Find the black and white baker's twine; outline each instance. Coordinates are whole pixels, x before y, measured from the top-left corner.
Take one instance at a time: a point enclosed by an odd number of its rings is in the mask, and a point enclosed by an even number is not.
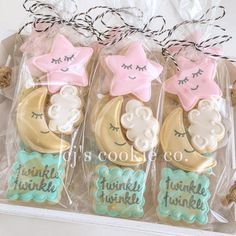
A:
[[[25,24],[19,31],[20,34],[27,26],[33,26],[36,32],[45,32],[47,31],[55,25],[57,24],[66,26],[71,27],[82,35],[87,36],[86,33],[90,33],[90,37],[91,37],[93,30],[90,26],[90,22],[87,18],[84,13],[79,13],[74,15],[69,19],[67,20],[62,18],[60,14],[56,9],[54,5],[45,3],[40,2],[42,1],[29,0],[25,0],[25,1],[23,5],[24,9],[29,13],[31,18],[33,18],[33,19]],[[76,3],[72,0],[69,1],[72,1],[76,8],[77,10],[77,6]]]
[[[129,23],[127,19],[132,19],[135,21],[142,21],[143,17],[143,12],[139,9],[135,7],[112,8],[105,6],[96,6],[83,13],[77,13],[77,6],[74,0],[70,0],[75,6],[75,14],[69,19],[64,19],[57,10],[54,5],[41,2],[37,0],[26,0],[23,5],[26,11],[30,14],[33,19],[22,27],[19,32],[21,33],[26,27],[30,25],[34,27],[36,32],[45,32],[57,24],[67,26],[72,28],[85,37],[95,37],[98,43],[105,46],[111,46],[116,44],[126,38],[137,33],[141,34],[146,38],[153,41],[157,46],[161,48],[163,56],[170,58],[173,62],[179,71],[179,67],[175,59],[181,50],[191,47],[204,54],[211,57],[224,59],[232,62],[236,61],[220,54],[210,52],[208,49],[216,47],[229,41],[232,37],[226,34],[221,34],[226,30],[219,25],[214,23],[225,16],[226,12],[224,6],[214,6],[208,9],[200,18],[192,20],[187,20],[175,25],[171,28],[166,28],[166,20],[163,16],[159,15],[151,17],[143,27],[137,27],[134,23]],[[182,39],[177,39],[174,37],[174,33],[186,25],[204,25],[211,26],[219,30],[221,33],[198,43],[190,40]],[[177,47],[181,49],[177,52],[173,53],[170,52],[172,47]],[[211,17],[212,13],[216,13],[216,17]],[[110,23],[114,17],[114,24]]]

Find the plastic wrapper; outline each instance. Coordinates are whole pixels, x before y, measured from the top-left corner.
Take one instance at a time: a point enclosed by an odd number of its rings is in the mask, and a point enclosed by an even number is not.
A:
[[[222,44],[230,39],[216,21],[225,15],[223,6],[207,6],[209,10],[199,1],[194,2],[191,9],[186,1],[180,1],[180,5],[175,4],[182,19],[171,31],[170,36],[166,45],[169,55],[167,62],[167,72],[163,84],[164,99],[163,112],[163,121],[160,133],[161,158],[157,159],[157,212],[159,222],[174,225],[212,230],[216,230],[219,225],[235,221],[235,213],[232,201],[225,199],[234,173],[235,154],[234,117],[231,99],[231,79],[225,59],[230,59],[223,57]],[[181,7],[186,7],[190,9],[187,13]],[[199,20],[198,24],[194,20]]]
[[[231,98],[234,93],[229,65],[230,58],[224,56],[222,45],[231,39],[220,25],[219,20],[225,16],[225,9],[216,1],[153,1],[124,1],[106,2],[106,6],[95,6],[82,14],[77,14],[74,3],[69,4],[38,5],[45,8],[44,14],[36,15],[42,19],[35,22],[29,33],[24,35],[16,45],[15,55],[19,55],[17,48],[23,52],[23,56],[15,56],[15,64],[19,67],[13,81],[17,80],[15,94],[8,124],[6,140],[6,154],[1,163],[6,162],[7,166],[1,174],[1,198],[8,202],[46,208],[65,208],[69,211],[130,219],[157,224],[165,224],[214,231],[222,230],[235,221],[235,152],[234,117]],[[73,12],[75,16],[66,21],[60,19]],[[60,17],[54,11],[63,13]],[[47,18],[47,10],[52,17]],[[27,11],[35,10],[32,6]],[[232,229],[224,229],[228,232]]]
[[[72,205],[70,194],[67,190],[74,167],[71,163],[70,154],[74,149],[72,143],[76,135],[76,130],[80,128],[83,121],[86,94],[89,83],[89,71],[93,63],[92,59],[93,51],[91,45],[90,32],[79,28],[76,24],[70,25],[61,22],[35,21],[34,24],[27,24],[21,30],[21,34],[16,45],[15,53],[17,56],[19,51],[23,52],[20,62],[16,56],[15,64],[19,66],[15,81],[17,80],[13,104],[8,124],[8,132],[6,138],[6,155],[7,167],[4,175],[1,179],[3,183],[1,187],[3,193],[3,197],[10,201],[35,206],[48,206],[55,205],[68,208]],[[54,16],[60,12],[54,5],[43,5],[43,9],[39,4],[37,13],[41,16],[48,13],[52,15],[52,20],[56,20]],[[35,11],[35,5],[26,5],[31,2],[26,1],[24,7],[30,12]],[[75,14],[74,10],[65,5],[67,12],[62,8],[63,14]]]
[[[142,20],[146,15],[141,13],[139,6],[131,5],[124,5],[118,3],[117,15],[109,11],[102,15],[102,22],[104,26],[109,28],[104,44],[98,52],[96,68],[93,75],[87,102],[85,125],[81,139],[81,161],[84,172],[84,188],[80,188],[81,203],[78,207],[80,211],[110,216],[126,218],[144,218],[149,216],[152,207],[145,202],[152,201],[150,172],[155,168],[155,163],[152,159],[157,149],[160,128],[159,119],[161,107],[160,99],[161,82],[160,75],[163,70],[161,53],[153,53],[152,43],[141,34],[133,34],[120,41],[117,39],[122,37],[123,30],[118,30],[119,26],[127,24],[134,24],[138,28],[144,27]],[[118,27],[112,31],[112,24]],[[109,18],[109,27],[106,21]],[[108,44],[114,40],[113,45]],[[138,19],[137,23],[132,19]],[[123,22],[122,17],[126,17]],[[93,27],[98,27],[95,23]],[[82,178],[78,175],[77,179]]]
[[[182,9],[190,7],[182,2],[178,4],[172,4],[172,9],[176,10],[181,19],[169,28],[162,28],[162,32],[152,37],[139,25],[138,19],[133,23],[126,18],[129,25],[143,30],[137,31],[137,35],[132,33],[123,38],[118,26],[115,30],[103,23],[112,33],[104,41],[105,47],[99,52],[98,61],[90,89],[89,98],[87,105],[86,119],[81,148],[85,187],[82,191],[79,209],[83,212],[93,212],[97,214],[128,218],[140,218],[148,221],[202,229],[215,230],[218,224],[233,222],[235,218],[234,208],[230,196],[226,196],[232,181],[235,148],[234,139],[234,126],[233,111],[231,103],[231,81],[225,60],[231,60],[223,56],[222,44],[230,40],[230,36],[224,34],[224,30],[216,22],[225,15],[223,7],[211,4],[203,4],[199,2],[195,2],[187,13]],[[148,59],[160,64],[163,68],[159,80],[152,82],[152,95],[150,100],[143,100],[133,83],[130,89],[130,80],[134,80],[138,84],[138,74],[133,70],[138,68],[137,62],[142,57],[137,46],[137,42],[142,44]],[[138,100],[151,109],[154,117],[159,123],[160,129],[157,133],[158,138],[153,150],[141,150],[138,142],[144,126],[145,133],[142,137],[149,134],[149,128],[154,123],[146,118],[144,122],[135,118],[140,110],[140,104],[133,99]],[[129,197],[133,196],[132,187],[140,184],[140,169],[144,174],[144,182],[145,188],[144,195],[145,203],[142,210],[142,215],[135,215],[134,208],[137,212],[136,204],[128,204]],[[126,161],[117,161],[119,153],[126,153],[127,149],[121,147],[117,150],[115,145],[127,145],[133,145],[134,150],[144,152],[147,161],[141,165],[131,163],[126,155]],[[132,54],[132,49],[136,43],[135,56],[127,56]],[[141,92],[145,93],[145,82],[143,82]],[[139,8],[138,4],[134,5]]]

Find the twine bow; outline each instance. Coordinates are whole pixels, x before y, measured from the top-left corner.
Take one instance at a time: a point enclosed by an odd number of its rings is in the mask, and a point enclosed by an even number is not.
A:
[[[78,13],[74,15],[69,19],[65,19],[61,16],[60,12],[58,12],[54,5],[33,0],[26,0],[23,5],[24,9],[28,12],[33,19],[25,24],[19,31],[20,34],[27,26],[32,25],[34,28],[36,32],[46,32],[56,24],[64,25],[70,27],[71,27],[82,35],[86,37],[91,37],[90,33],[94,31],[91,28],[91,23],[88,19],[84,13]],[[90,35],[86,35],[86,33],[89,33]]]
[[[126,38],[130,36],[138,33],[150,40],[152,40],[157,46],[161,48],[163,56],[168,57],[172,60],[178,71],[179,68],[175,58],[179,54],[181,50],[191,47],[204,54],[211,57],[224,59],[234,63],[236,61],[220,54],[210,52],[208,49],[221,45],[229,41],[232,37],[226,34],[220,34],[198,43],[187,39],[172,39],[175,32],[184,26],[197,25],[209,25],[222,31],[226,30],[219,25],[212,23],[222,19],[226,13],[224,6],[214,6],[208,9],[199,19],[187,20],[175,25],[169,29],[166,28],[166,20],[163,16],[159,15],[151,17],[146,24],[140,27],[128,22],[128,19],[133,19],[133,21],[139,21],[143,19],[143,12],[139,9],[135,7],[113,8],[105,6],[98,6],[91,8],[86,12],[76,14],[69,19],[64,19],[52,4],[48,4],[35,0],[26,0],[23,5],[26,11],[30,13],[33,18],[33,20],[27,23],[18,31],[21,32],[29,25],[33,25],[36,32],[44,32],[52,28],[55,24],[59,24],[71,27],[85,37],[95,37],[99,44],[106,46],[111,46],[116,44]],[[181,48],[178,52],[173,54],[170,49],[177,46]],[[214,11],[219,11],[215,17],[210,17]],[[109,24],[113,16],[115,18],[114,25]]]

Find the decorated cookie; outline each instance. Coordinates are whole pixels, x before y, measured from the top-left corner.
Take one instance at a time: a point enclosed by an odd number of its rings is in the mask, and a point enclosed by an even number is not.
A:
[[[124,128],[129,130],[126,133],[127,138],[134,143],[134,146],[138,151],[143,152],[149,151],[158,144],[159,123],[158,122],[153,116],[152,110],[148,107],[144,106],[142,103],[137,100],[133,100],[135,99],[129,101],[126,105],[126,113],[122,115],[121,119],[121,123]]]
[[[95,126],[95,136],[97,144],[100,149],[107,157],[110,161],[116,164],[123,166],[134,166],[139,164],[143,164],[146,160],[144,154],[140,153],[133,149],[133,146],[129,145],[129,144],[123,134],[121,128],[120,120],[121,114],[121,110],[123,102],[123,97],[119,96],[114,98],[105,104],[100,112],[97,117],[97,120]]]
[[[157,210],[158,214],[162,217],[169,217],[173,220],[178,221],[184,221],[190,224],[194,223],[205,224],[208,222],[208,216],[209,208],[208,201],[211,195],[209,191],[209,178],[206,176],[201,176],[195,173],[191,172],[187,173],[181,170],[173,170],[169,168],[164,168],[162,171],[162,178],[160,184],[160,188],[158,196],[158,206]]]
[[[50,93],[55,93],[60,90],[62,86],[67,84],[85,87],[88,85],[88,79],[86,71],[86,65],[91,57],[93,53],[93,49],[86,47],[74,47],[63,35],[59,34],[55,37],[51,52],[47,54],[36,57],[32,59],[32,63],[39,69],[43,72],[47,74],[48,84],[48,88]]]
[[[134,41],[129,47],[125,55],[112,55],[106,57],[106,64],[109,69],[113,74],[110,90],[110,94],[113,96],[118,96],[122,95],[131,94],[135,95],[136,97],[145,102],[149,101],[151,97],[151,85],[152,81],[158,78],[163,69],[161,65],[152,61],[148,60],[145,52],[140,43]]]
[[[164,87],[165,91],[169,92],[169,93],[177,95],[184,109],[184,110],[188,111],[192,109],[197,103],[201,99],[207,99],[213,96],[221,96],[222,92],[217,84],[214,79],[216,74],[217,62],[211,58],[205,57],[200,60],[196,61],[191,61],[188,59],[181,56],[176,60],[180,68],[180,71],[168,80],[164,82]]]
[[[59,93],[53,95],[50,100],[51,104],[48,110],[48,114],[50,119],[49,126],[50,130],[57,133],[63,133],[68,134],[72,133],[74,127],[79,124],[82,120],[83,115],[81,110],[82,106],[82,102],[79,96],[78,95],[78,89],[75,87],[70,85],[66,85],[61,88],[61,89]]]
[[[100,166],[97,170],[97,174],[95,184],[95,189],[94,202],[93,206],[96,213],[102,215],[106,215],[116,217],[121,217],[128,218],[132,217],[137,218],[142,217],[144,213],[143,209],[145,201],[144,197],[145,185],[145,174],[143,170],[135,171],[129,168],[122,169],[118,167],[109,168],[105,166]]]
[[[19,104],[17,108],[17,112],[16,116],[18,131],[21,138],[24,144],[31,150],[43,153],[57,153],[68,150],[70,147],[69,143],[61,139],[52,132],[50,130],[46,122],[44,110],[48,91],[46,87],[42,87],[37,89],[36,89],[29,93]]]
[[[189,123],[190,121],[190,126],[188,130],[192,138],[191,142],[195,149],[202,153],[210,153],[216,150],[218,146],[218,142],[224,138],[225,134],[225,128],[222,122],[221,114],[219,112],[213,101],[208,99],[209,100],[201,100],[198,105],[198,108],[190,111],[188,115]]]
[[[51,203],[58,203],[61,197],[61,193],[63,189],[63,182],[65,170],[65,164],[62,156],[49,154],[42,154],[35,152],[30,153],[23,151],[19,151],[17,154],[16,161],[12,168],[12,173],[10,177],[8,182],[8,186],[7,195],[8,199],[16,201],[17,200],[27,202],[32,201],[40,203],[48,202]]]
[[[91,111],[90,116],[90,126],[92,131],[94,132],[95,130],[95,126],[97,119],[97,117],[99,113],[103,107],[110,99],[109,95],[105,96],[100,94],[95,98],[97,98],[95,103]]]
[[[216,161],[212,158],[204,156],[195,150],[190,143],[188,139],[187,134],[183,122],[183,112],[182,108],[178,108],[171,112],[165,120],[161,129],[160,136],[160,140],[162,147],[164,151],[164,159],[169,162],[176,167],[187,171],[191,171],[202,172],[214,167],[216,165]]]

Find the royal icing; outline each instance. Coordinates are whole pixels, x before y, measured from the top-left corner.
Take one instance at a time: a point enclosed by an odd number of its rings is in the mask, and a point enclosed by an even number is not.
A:
[[[20,136],[23,143],[31,150],[43,153],[57,153],[65,151],[70,148],[70,144],[60,138],[50,130],[46,121],[47,119],[44,111],[46,104],[47,96],[48,92],[47,87],[41,87],[36,89],[31,92],[18,104],[16,117],[18,130]]]
[[[191,61],[188,59],[181,56],[176,60],[181,70],[178,72],[168,80],[164,82],[164,89],[168,92],[177,95],[184,109],[187,111],[191,110],[197,103],[201,99],[207,99],[213,96],[221,96],[222,92],[217,84],[214,79],[216,74],[217,61],[207,57],[202,58],[197,61]]]
[[[157,209],[157,213],[162,217],[169,217],[176,221],[184,221],[190,224],[194,223],[205,224],[208,222],[208,216],[209,208],[208,201],[211,195],[209,191],[209,178],[203,175],[199,175],[193,172],[185,172],[181,170],[173,170],[169,168],[164,168],[162,171],[162,178],[160,184],[160,190],[158,196],[158,201],[159,205]]]
[[[43,72],[47,73],[48,84],[48,88],[51,93],[57,92],[62,86],[67,84],[81,86],[83,87],[88,85],[88,79],[86,71],[86,65],[91,57],[93,53],[93,49],[86,47],[74,47],[69,40],[67,40],[63,35],[59,34],[55,37],[53,44],[52,49],[50,53],[44,55],[38,56],[32,59],[33,64]]]
[[[144,106],[140,101],[134,99],[129,101],[126,105],[126,113],[122,115],[121,119],[121,123],[124,128],[127,129],[126,135],[128,139],[134,143],[134,146],[138,151],[143,152],[149,151],[158,144],[159,123],[158,122],[153,116],[152,110],[148,107]]]
[[[152,81],[158,78],[163,69],[161,65],[152,61],[148,60],[145,52],[142,46],[139,42],[133,42],[129,47],[125,55],[112,55],[106,57],[106,63],[108,67],[113,74],[110,90],[110,94],[113,96],[117,96],[129,94],[131,93],[141,100],[145,102],[149,101],[151,97],[151,85]]]
[[[135,166],[146,162],[145,154],[139,152],[135,150],[133,146],[129,144],[127,140],[122,131],[122,128],[120,120],[121,116],[121,112],[124,98],[120,96],[112,99],[105,104],[98,115],[96,120],[94,133],[95,133],[96,142],[98,147],[109,160],[114,163],[121,166]]]
[[[222,122],[221,115],[216,106],[212,100],[201,100],[198,105],[198,108],[190,111],[188,117],[190,124],[188,131],[192,138],[191,139],[192,144],[198,151],[203,153],[212,152],[216,150],[219,142],[224,138],[225,134],[225,128]]]
[[[82,111],[80,110],[82,107],[82,102],[78,95],[78,90],[75,86],[67,85],[62,87],[59,93],[53,95],[50,100],[51,105],[49,106],[48,113],[49,119],[50,117],[49,127],[51,131],[56,132],[68,134],[72,132],[75,125],[80,123],[82,116]]]
[[[12,172],[8,182],[8,186],[7,195],[8,199],[13,200],[18,200],[26,202],[33,201],[40,203],[44,202],[57,203],[60,201],[62,189],[63,189],[63,182],[65,170],[65,163],[62,156],[49,154],[43,154],[36,152],[29,153],[22,150],[17,153],[16,161],[12,167]]]
[[[97,170],[97,174],[95,184],[94,202],[93,206],[96,213],[102,215],[106,215],[116,217],[122,217],[127,218],[131,217],[138,218],[142,217],[144,213],[144,209],[143,209],[145,201],[144,197],[145,183],[145,174],[143,170],[135,171],[129,168],[124,168],[124,169],[117,167],[108,168],[107,166],[100,166]]]
[[[177,108],[171,112],[167,117],[163,123],[160,134],[160,140],[164,153],[163,158],[171,164],[180,169],[188,171],[203,172],[214,167],[218,163],[212,158],[204,156],[194,149],[189,140],[184,126],[183,115],[183,108]]]

